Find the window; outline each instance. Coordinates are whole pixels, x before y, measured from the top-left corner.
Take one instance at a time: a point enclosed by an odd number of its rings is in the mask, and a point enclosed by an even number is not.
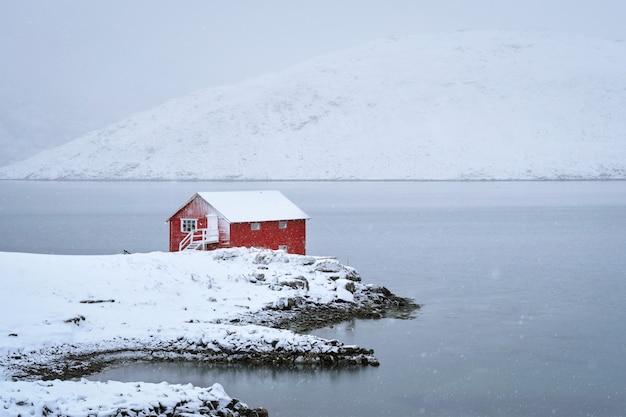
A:
[[[181,231],[184,232],[188,233],[196,230],[197,228],[197,219],[181,219]]]
[[[253,222],[252,224],[251,222],[251,230],[256,231],[261,229],[261,224],[257,222]]]
[[[287,221],[279,221],[279,226],[278,224],[279,229],[286,229],[287,227]]]

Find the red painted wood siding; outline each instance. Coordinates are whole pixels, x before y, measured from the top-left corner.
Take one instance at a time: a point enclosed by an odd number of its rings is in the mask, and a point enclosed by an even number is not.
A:
[[[286,229],[279,229],[279,221],[274,221],[260,222],[260,230],[252,230],[251,223],[239,223],[231,224],[231,247],[264,247],[270,249],[277,250],[282,245],[287,245],[289,253],[306,255],[306,220],[301,219],[299,220],[288,220]]]
[[[250,222],[229,224],[223,217],[218,218],[219,226],[219,244],[210,245],[210,250],[219,247],[263,247],[275,250],[286,244],[288,253],[299,254],[306,254],[306,219],[286,220],[287,227],[282,230],[279,226],[279,221],[260,222],[260,230],[252,230]],[[169,251],[174,252],[178,251],[180,242],[189,234],[181,231],[181,219],[197,219],[197,229],[207,228],[207,215],[211,209],[210,205],[198,195],[172,216],[169,223],[170,231]]]
[[[209,204],[197,195],[195,198],[177,212],[170,220],[170,252],[174,252],[179,250],[179,245],[182,239],[186,237],[187,233],[181,231],[181,219],[198,219],[197,228],[199,229],[207,227],[207,220],[206,216],[209,209]]]

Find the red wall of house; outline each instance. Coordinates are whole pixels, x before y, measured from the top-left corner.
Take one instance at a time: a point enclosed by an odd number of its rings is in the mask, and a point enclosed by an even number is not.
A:
[[[303,219],[299,220],[288,220],[286,229],[279,229],[279,221],[274,221],[260,222],[260,230],[252,230],[251,223],[235,223],[231,224],[230,247],[250,247],[257,246],[277,250],[282,245],[288,245],[288,253],[299,254],[306,255],[306,221]]]
[[[181,219],[198,219],[197,228],[199,229],[207,227],[207,220],[206,216],[209,209],[209,205],[203,199],[197,196],[195,198],[177,212],[170,220],[169,226],[170,228],[170,244],[169,249],[171,253],[179,250],[179,245],[182,239],[186,237],[187,233],[181,231]]]
[[[251,223],[236,223],[230,224],[230,245],[228,241],[228,229],[220,231],[220,244],[211,246],[216,247],[263,247],[276,250],[282,245],[287,245],[289,253],[298,254],[306,254],[306,220],[287,220],[287,228],[279,229],[279,221],[260,222],[261,226],[260,230],[252,230]],[[209,210],[209,203],[197,196],[171,217],[169,222],[170,234],[169,251],[174,252],[178,251],[180,242],[189,234],[181,231],[181,219],[197,219],[197,229],[207,228],[207,220],[206,216]]]

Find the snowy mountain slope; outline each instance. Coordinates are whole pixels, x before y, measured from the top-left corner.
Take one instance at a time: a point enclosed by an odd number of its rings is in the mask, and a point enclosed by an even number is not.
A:
[[[466,31],[454,33],[390,39],[308,61],[279,73],[262,76],[238,84],[200,91],[131,117],[104,130],[92,132],[65,145],[0,170],[0,178],[59,179],[528,179],[551,178],[626,178],[626,43],[556,34],[497,31]]]

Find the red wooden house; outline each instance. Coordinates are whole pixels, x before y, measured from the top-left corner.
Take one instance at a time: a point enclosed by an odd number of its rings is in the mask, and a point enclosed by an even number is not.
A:
[[[199,192],[194,195],[168,219],[170,232],[169,250],[172,252],[191,249],[208,250],[229,247],[262,247],[276,250],[281,249],[293,254],[306,254],[306,220],[310,217],[278,191],[243,191],[241,192]]]

